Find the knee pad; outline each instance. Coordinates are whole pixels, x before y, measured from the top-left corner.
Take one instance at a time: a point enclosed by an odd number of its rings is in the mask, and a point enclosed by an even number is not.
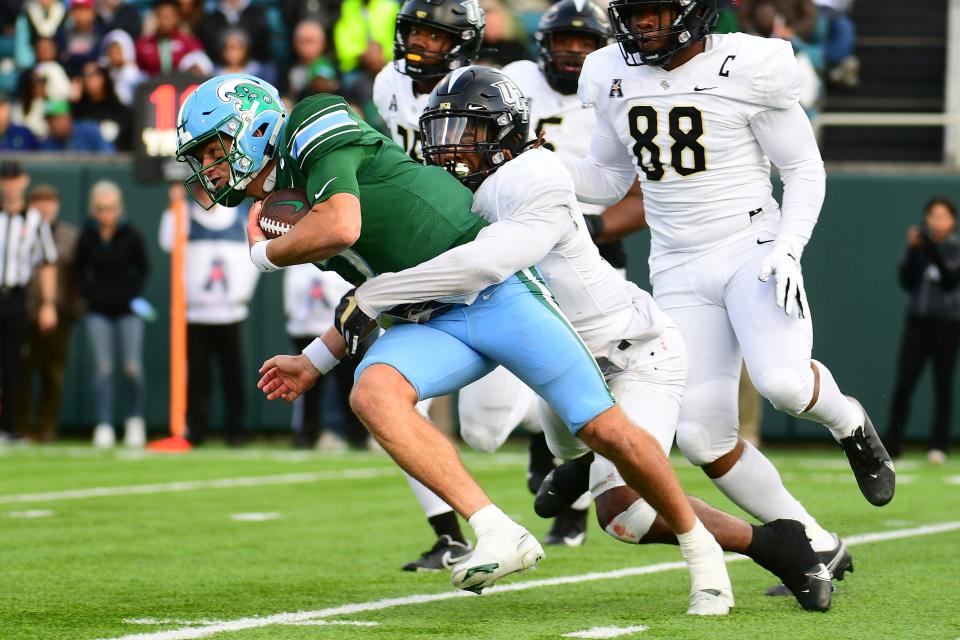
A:
[[[639,498],[624,511],[614,517],[605,528],[605,532],[614,538],[629,543],[638,544],[651,528],[657,516],[656,511],[645,501]]]
[[[737,444],[738,436],[736,429],[732,428],[723,433],[712,432],[702,423],[690,421],[683,421],[678,425],[676,441],[678,448],[692,465],[701,466],[711,463],[734,448]]]
[[[469,422],[461,422],[461,427],[460,432],[463,439],[472,449],[486,453],[492,453],[498,450],[505,438],[498,437],[505,430],[496,426],[471,421]]]
[[[808,405],[812,397],[813,391],[813,373],[808,365],[801,370],[786,367],[766,369],[752,379],[757,390],[761,395],[768,399],[777,410],[783,411],[795,417],[800,415]]]

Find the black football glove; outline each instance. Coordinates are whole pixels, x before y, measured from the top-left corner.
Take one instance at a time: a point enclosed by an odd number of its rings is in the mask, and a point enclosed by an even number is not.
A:
[[[377,320],[369,316],[358,307],[356,299],[356,288],[352,288],[342,297],[335,311],[334,326],[346,342],[346,355],[355,355],[359,350],[361,344],[377,327]]]

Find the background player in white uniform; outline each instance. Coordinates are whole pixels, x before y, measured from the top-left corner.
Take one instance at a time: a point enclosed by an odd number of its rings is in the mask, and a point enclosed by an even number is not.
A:
[[[602,259],[591,241],[574,195],[572,181],[554,152],[507,142],[528,128],[522,93],[501,71],[477,66],[454,72],[436,88],[421,122],[427,163],[444,166],[475,191],[473,211],[492,223],[476,240],[414,268],[370,280],[356,291],[357,304],[371,317],[398,304],[449,296],[472,295],[499,281],[522,263],[536,262],[559,305],[598,362],[619,404],[634,422],[654,437],[665,455],[672,444],[685,381],[686,359],[683,339],[670,319],[657,308],[650,295],[627,281]],[[806,540],[802,524],[781,522],[762,529],[754,539],[749,525],[695,501],[698,514],[725,548],[746,552],[770,569],[772,560],[764,551],[766,535],[779,541],[794,540],[772,554],[794,563],[790,582],[801,581],[804,587],[817,578],[804,575],[804,568],[827,576],[801,598],[806,607],[821,609],[829,606],[830,580]],[[591,490],[609,521],[602,523],[611,536],[629,542],[675,542],[651,506],[626,485],[613,464],[598,456],[593,466]],[[542,402],[544,425],[554,452],[563,457],[578,457],[588,450]],[[479,270],[464,267],[479,262],[485,266]],[[692,597],[702,597],[695,587]]]
[[[756,388],[780,411],[825,425],[844,449],[864,497],[879,507],[892,499],[895,477],[891,462],[860,404],[842,394],[826,366],[811,359],[812,327],[799,261],[816,223],[825,191],[825,173],[811,127],[799,104],[796,63],[789,42],[738,34],[706,36],[717,15],[717,0],[612,0],[609,11],[618,43],[588,56],[580,78],[580,99],[595,106],[598,121],[587,160],[565,162],[573,175],[579,197],[597,202],[614,201],[629,187],[635,171],[640,177],[652,239],[650,265],[655,298],[677,323],[688,343],[690,374],[677,432],[678,447],[733,501],[763,522],[785,517],[803,522],[816,550],[837,575],[850,567],[849,554],[836,536],[826,532],[784,486],[776,469],[760,452],[738,437],[737,392],[741,352]],[[784,186],[782,214],[772,195],[769,161],[779,166]]]
[[[478,56],[484,32],[484,12],[476,0],[407,0],[398,11],[394,50],[394,64],[385,66],[374,80],[373,99],[394,140],[415,160],[422,162],[419,119],[431,91],[449,71],[468,65]],[[536,431],[539,427],[535,394],[504,367],[499,368],[460,391],[458,407],[461,436],[473,449],[489,452],[497,450],[513,430],[522,423]],[[439,570],[451,567],[470,550],[452,508],[417,481],[406,476],[437,537],[433,546],[416,559],[402,566],[407,571]],[[535,492],[543,478],[553,467],[553,459],[541,434],[534,434],[531,443],[531,469],[528,475],[528,487]],[[548,533],[544,540],[545,544],[567,543],[580,544],[583,539],[584,525],[574,526],[572,533],[564,518],[559,530]],[[430,399],[418,403],[418,409],[425,415],[431,403]]]

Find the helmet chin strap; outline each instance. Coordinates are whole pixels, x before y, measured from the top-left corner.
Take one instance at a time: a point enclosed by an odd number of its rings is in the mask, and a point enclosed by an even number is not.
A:
[[[272,192],[276,186],[277,172],[277,166],[275,162],[268,174],[264,180],[263,186],[263,190],[268,193]]]

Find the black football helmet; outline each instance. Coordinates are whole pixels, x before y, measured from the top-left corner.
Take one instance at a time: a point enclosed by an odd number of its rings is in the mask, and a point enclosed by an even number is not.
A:
[[[432,91],[420,120],[423,153],[426,163],[443,167],[472,190],[476,190],[487,176],[494,172],[507,161],[506,150],[516,157],[526,148],[529,129],[529,108],[527,100],[514,82],[500,70],[483,66],[469,66],[452,72]],[[464,157],[474,155],[474,164],[479,158],[479,167],[475,167]]]
[[[597,49],[606,45],[611,35],[610,23],[604,11],[591,0],[562,0],[549,8],[540,19],[535,36],[539,51],[538,65],[552,88],[561,93],[568,95],[576,93],[580,69],[586,56],[583,53],[557,50],[554,45],[554,37],[558,34],[572,34],[588,36],[595,39]],[[564,63],[577,68],[576,72],[561,71],[557,67]]]
[[[625,62],[631,66],[649,65],[664,66],[679,52],[705,37],[715,25],[719,17],[718,0],[611,0],[608,11],[616,39],[620,46]],[[672,16],[668,24],[659,24],[659,19],[655,18],[653,28],[635,29],[634,19],[641,14],[661,15],[668,11]],[[645,50],[644,43],[656,38],[666,38],[666,44],[653,51]]]
[[[484,11],[477,0],[406,0],[397,14],[394,48],[394,63],[398,71],[416,80],[436,78],[441,78],[452,70],[469,65],[478,55],[482,43],[485,21]],[[410,28],[418,25],[445,31],[452,37],[453,45],[448,51],[439,53],[411,47],[408,43]]]

